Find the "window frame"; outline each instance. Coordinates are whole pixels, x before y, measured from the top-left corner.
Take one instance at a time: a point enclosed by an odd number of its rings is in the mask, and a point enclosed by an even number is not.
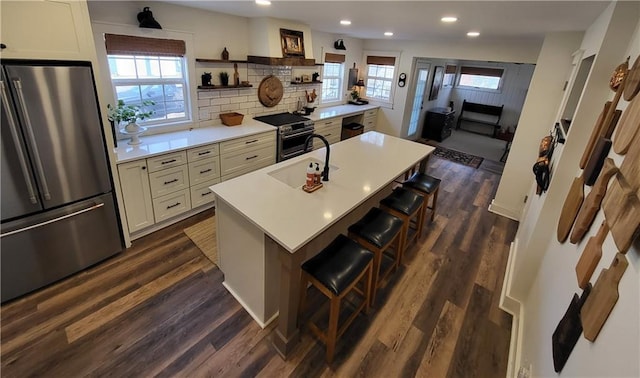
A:
[[[345,66],[344,62],[340,63],[332,62],[324,62],[322,81],[323,81],[322,88],[322,92],[321,99],[320,103],[323,105],[334,104],[342,102],[344,85],[344,80]],[[338,91],[337,98],[325,100],[324,96],[325,92],[325,82],[327,85],[329,80],[338,79]],[[337,76],[327,76],[327,64],[334,64],[339,66],[339,71]]]
[[[496,93],[501,93],[504,84],[504,80],[507,73],[507,68],[502,66],[488,66],[476,65],[470,64],[472,65],[461,66],[456,75],[455,83],[455,87],[464,90],[469,90],[485,92]],[[464,68],[469,68],[483,70],[483,69],[494,70],[501,70],[502,72],[501,76],[500,76],[497,88],[491,88],[470,86],[466,85],[460,84],[463,74]],[[485,75],[474,75],[474,76],[497,77],[499,76]]]
[[[397,82],[397,78],[399,74],[399,69],[400,53],[396,52],[382,51],[365,51],[363,55],[363,59],[365,70],[363,77],[365,85],[362,96],[371,102],[387,107],[393,107],[395,96],[395,83]],[[370,56],[375,56],[393,58],[395,63],[392,65],[381,65],[386,66],[393,67],[393,73],[391,79],[374,76],[369,76],[369,67],[372,65],[380,65],[378,64],[371,64],[367,63]],[[382,80],[390,82],[389,99],[377,97],[369,97],[367,94],[367,85],[370,78],[374,78],[374,80]]]

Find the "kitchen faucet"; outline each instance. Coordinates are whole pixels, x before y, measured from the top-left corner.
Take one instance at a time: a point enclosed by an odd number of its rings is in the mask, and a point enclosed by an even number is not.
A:
[[[329,165],[330,147],[328,141],[321,135],[315,134],[311,134],[306,138],[305,143],[305,151],[310,147],[310,143],[314,137],[318,138],[324,143],[326,148],[325,163],[324,168],[322,174],[322,181],[329,181]]]

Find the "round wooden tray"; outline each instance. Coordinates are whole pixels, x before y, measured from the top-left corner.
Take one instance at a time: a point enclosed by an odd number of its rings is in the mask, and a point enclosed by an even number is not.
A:
[[[283,86],[281,81],[276,76],[270,75],[262,80],[259,86],[258,91],[258,96],[260,103],[267,107],[273,107],[277,105],[281,100],[283,96]]]

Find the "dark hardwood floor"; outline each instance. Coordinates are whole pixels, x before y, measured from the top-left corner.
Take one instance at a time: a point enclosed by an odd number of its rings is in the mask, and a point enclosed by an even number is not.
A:
[[[471,168],[433,157],[427,173],[443,178],[435,221],[427,224],[421,239],[406,252],[403,266],[379,292],[375,309],[367,316],[360,316],[338,342],[336,356],[331,367],[324,364],[324,346],[304,331],[298,348],[286,362],[271,347],[270,336],[274,325],[262,330],[222,285],[223,275],[199,250],[181,230],[212,215],[211,210],[136,241],[123,253],[77,275],[1,307],[1,373],[3,377],[45,376],[50,377],[102,376],[133,377],[143,376],[298,377],[329,376],[352,377],[504,377],[506,372],[512,317],[497,308],[510,244],[516,234],[517,222],[489,213],[487,208],[496,191],[500,176],[489,170]],[[320,295],[309,299],[320,301]]]

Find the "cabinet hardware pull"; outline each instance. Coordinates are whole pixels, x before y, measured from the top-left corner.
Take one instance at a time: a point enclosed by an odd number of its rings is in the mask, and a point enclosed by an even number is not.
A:
[[[209,149],[208,151],[200,152],[199,151],[198,156],[206,155],[207,154],[211,153],[211,152]]]
[[[213,192],[209,191],[205,193],[200,194],[202,195],[200,196],[206,196],[212,194],[212,193]]]
[[[212,171],[212,169],[204,169],[206,170],[202,170],[201,169],[200,174],[202,174]]]
[[[258,139],[250,141],[248,141],[245,142],[245,144],[248,144],[253,143],[258,141]]]
[[[142,166],[141,168],[142,170],[146,170],[146,166]]]
[[[330,133],[328,134],[326,134],[325,137],[331,136],[333,134]]]
[[[171,163],[176,162],[176,159],[172,159],[170,160],[161,162],[162,165]]]
[[[26,231],[37,228],[60,221],[76,216],[80,215],[89,211],[97,210],[105,205],[104,203],[94,203],[94,204],[85,209],[79,210],[70,214],[64,215],[57,218],[42,222],[43,223],[34,224],[21,229],[14,230],[3,234],[0,234],[0,238],[8,236]]]
[[[330,122],[325,122],[325,125],[328,125],[332,123],[332,121],[328,121]]]
[[[248,160],[253,159],[258,157],[258,155],[253,155],[255,156],[247,157],[246,156],[246,160]]]
[[[167,209],[169,209],[180,205],[182,203],[178,202],[172,205],[167,206]]]
[[[178,179],[177,178],[169,181],[165,181],[164,184],[167,185],[173,183],[178,182]]]

